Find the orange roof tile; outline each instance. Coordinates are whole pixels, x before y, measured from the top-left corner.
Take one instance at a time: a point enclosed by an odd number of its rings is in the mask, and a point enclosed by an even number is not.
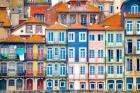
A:
[[[109,26],[111,27],[107,27],[106,30],[111,31],[113,30],[116,31],[114,30],[118,31],[122,31],[123,29],[123,27],[119,26]]]
[[[65,3],[61,2],[56,5],[55,6],[56,11],[59,12],[66,12],[70,9],[68,9],[68,5]]]
[[[63,30],[67,29],[67,26],[64,25],[59,23],[56,23],[52,25],[47,28],[47,29],[56,30]]]
[[[87,28],[90,30],[94,30],[103,31],[106,29],[101,25],[97,24],[91,24],[93,25],[89,25]]]
[[[34,17],[30,17],[24,22],[29,23],[42,23],[42,21]]]
[[[68,28],[71,29],[85,29],[86,27],[80,24],[77,23],[72,25]]]
[[[139,18],[140,17],[140,13],[136,14],[127,13],[123,16],[130,18]]]
[[[120,25],[121,25],[121,17],[120,13],[117,13],[115,14],[111,16],[110,16],[100,23],[101,24],[107,26]]]
[[[39,35],[33,35],[33,36],[26,39],[26,42],[33,43],[43,42],[44,41],[44,37],[43,37]]]
[[[5,27],[10,27],[11,25],[11,23],[7,12],[6,7],[0,7],[0,22],[4,23],[2,25]]]
[[[95,5],[91,5],[87,4],[86,7],[87,11],[90,12],[100,12],[99,8],[94,6]]]
[[[1,42],[24,42],[24,39],[21,38],[17,36],[12,35],[10,36]]]

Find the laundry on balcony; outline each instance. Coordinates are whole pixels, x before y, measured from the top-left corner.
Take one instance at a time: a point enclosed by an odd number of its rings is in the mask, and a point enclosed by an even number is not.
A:
[[[21,49],[16,49],[16,53],[19,57],[19,58],[21,61],[24,60],[24,55],[25,51],[22,47]]]

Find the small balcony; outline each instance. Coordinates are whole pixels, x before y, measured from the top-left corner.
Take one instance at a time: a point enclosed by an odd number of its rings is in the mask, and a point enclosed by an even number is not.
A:
[[[25,76],[25,71],[17,71],[17,76]]]
[[[45,76],[45,73],[43,71],[39,71],[38,73],[37,71],[37,76]]]
[[[28,71],[27,69],[26,74],[26,76],[32,77],[33,75],[33,71]]]
[[[0,54],[0,60],[19,60],[19,56],[14,53],[15,54]]]
[[[53,41],[47,41],[46,44],[49,45],[66,45],[66,38],[64,38],[64,41],[60,41],[60,39],[58,38],[54,38]]]
[[[7,76],[7,72],[2,72],[1,71],[0,76]]]

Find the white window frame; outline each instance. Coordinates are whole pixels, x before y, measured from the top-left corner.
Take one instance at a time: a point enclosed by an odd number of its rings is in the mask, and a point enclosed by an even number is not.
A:
[[[68,58],[75,58],[75,48],[74,47],[70,47],[69,49],[68,47]],[[74,50],[73,51],[73,57],[70,57],[70,49]]]
[[[74,83],[69,83],[69,90],[74,90]],[[70,85],[73,85],[73,89],[70,88]]]
[[[117,90],[123,90],[123,84],[121,83],[117,83]],[[121,89],[118,89],[118,85],[121,84],[122,88],[121,86]]]
[[[133,21],[131,20],[127,20],[126,23],[126,27],[125,28],[127,33],[129,33],[133,32],[133,27]],[[131,24],[132,26],[132,32],[130,29],[131,29],[130,26]],[[127,23],[130,21],[132,22],[132,23]],[[129,25],[129,28],[128,27]],[[127,30],[127,28],[128,28],[128,29]]]
[[[87,58],[87,48],[85,47],[80,47],[79,50],[79,58]],[[82,57],[81,52],[82,49],[86,50],[85,51],[85,57]]]
[[[68,42],[75,42],[75,32],[68,32]],[[70,35],[73,34],[73,39],[74,40],[70,39],[71,38]]]
[[[47,81],[47,86],[50,87],[52,87],[52,81]],[[48,83],[51,82],[51,86],[48,86],[49,84]]]
[[[89,73],[90,75],[95,75],[95,71],[95,66],[90,66],[89,67]],[[91,71],[91,67],[93,67],[94,69],[92,70]],[[91,74],[91,73],[92,73],[93,74]]]
[[[138,20],[137,23],[136,28],[136,32],[139,33],[140,33],[140,20]]]
[[[123,66],[119,65],[116,67],[119,68],[119,72],[116,73],[118,74],[123,74]],[[122,73],[121,71],[120,67],[121,68],[122,66]]]
[[[66,81],[60,81],[60,87],[66,87],[66,82],[64,82]],[[61,83],[63,82],[64,84],[64,86],[61,86]]]
[[[79,42],[86,42],[87,40],[87,33],[85,32],[79,32]],[[81,34],[84,34],[85,35],[85,39],[81,40]]]
[[[111,90],[111,91],[115,90],[114,85],[116,84],[112,83],[108,83],[108,90],[110,91],[109,85],[113,84],[113,90]]]
[[[122,43],[122,37],[123,37],[122,33],[118,33],[117,35],[116,33],[116,42],[118,43]],[[120,37],[121,37],[121,38],[120,39]]]
[[[80,66],[80,75],[85,75],[86,73],[86,67],[84,66]]]
[[[138,85],[140,85],[140,83],[137,83],[137,90],[139,90],[140,90],[140,89],[138,89]]]
[[[74,71],[74,67],[73,66],[69,66],[69,75],[73,75]],[[71,68],[72,68],[72,69],[71,70]]]
[[[104,88],[104,83],[98,83],[98,90],[103,90]],[[99,88],[99,84],[102,84],[103,86],[103,88],[101,89]]]
[[[104,66],[103,65],[99,65],[98,68],[98,75],[104,75]],[[103,70],[101,69],[103,66]],[[100,67],[100,71],[99,69]]]
[[[82,90],[86,90],[86,83],[81,83],[80,86],[81,91]],[[81,88],[81,85],[84,84],[84,89]]]
[[[90,49],[89,52],[89,58],[92,58],[90,59],[95,58],[95,50],[94,49]],[[92,51],[92,52],[91,53],[91,51]]]
[[[136,46],[136,53],[139,54],[140,54],[140,39],[137,39],[136,43],[137,41]],[[139,44],[139,49],[138,47]]]
[[[133,83],[127,83],[127,90],[133,90]],[[128,89],[128,85],[131,84],[132,84],[132,89]]]
[[[96,88],[96,84],[94,83],[90,83],[90,90],[95,90]],[[94,84],[94,89],[91,88],[91,84]]]
[[[135,4],[131,6],[131,13],[134,13],[135,14],[139,12],[139,6],[136,4]],[[134,9],[134,10],[133,11],[133,9]]]

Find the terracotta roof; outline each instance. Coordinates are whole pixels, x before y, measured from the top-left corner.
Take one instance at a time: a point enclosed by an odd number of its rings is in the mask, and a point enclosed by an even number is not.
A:
[[[24,39],[21,38],[17,36],[12,35],[10,36],[4,40],[0,41],[3,42],[24,42]]]
[[[115,31],[123,31],[123,27],[119,26],[109,26],[111,27],[107,27],[106,30],[110,31],[114,30]]]
[[[5,27],[10,27],[11,25],[11,23],[7,12],[6,7],[0,7],[0,22],[4,23],[2,25]]]
[[[71,29],[85,29],[86,27],[80,24],[77,23],[72,25],[68,28]]]
[[[56,5],[55,6],[56,11],[59,12],[68,12],[69,8],[68,10],[68,5],[65,3],[61,2]]]
[[[59,3],[56,5],[55,6],[56,11],[59,12],[100,12],[99,8],[94,6],[94,5],[87,4],[83,6],[79,6],[73,7],[75,6],[70,6],[70,8],[69,8],[67,3],[66,3],[60,2],[62,3]]]
[[[59,23],[56,23],[52,25],[47,28],[47,29],[56,30],[63,30],[67,29],[67,26],[64,25]]]
[[[121,17],[120,13],[117,13],[115,14],[111,16],[110,16],[100,23],[101,24],[105,26],[112,26],[117,25],[121,25]]]
[[[42,21],[34,17],[30,17],[24,22],[29,23],[44,23]]]
[[[129,13],[125,13],[124,16],[130,18],[140,18],[140,13],[134,14]]]
[[[102,25],[96,24],[91,24],[93,25],[89,25],[87,28],[90,30],[95,30],[100,31],[104,31],[105,29]]]
[[[26,42],[33,43],[43,42],[44,41],[44,37],[43,37],[39,35],[33,35],[33,36],[26,39]]]

